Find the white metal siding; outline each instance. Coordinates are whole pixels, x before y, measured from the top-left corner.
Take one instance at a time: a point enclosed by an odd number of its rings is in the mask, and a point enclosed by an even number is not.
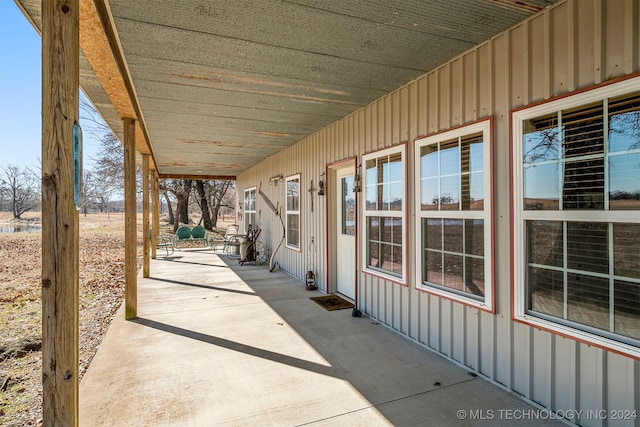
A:
[[[640,362],[518,323],[511,320],[510,144],[509,114],[512,109],[600,83],[609,79],[640,71],[640,2],[632,0],[570,0],[541,13],[294,145],[238,177],[238,190],[261,184],[274,203],[284,204],[284,184],[267,185],[270,175],[301,173],[302,206],[301,225],[301,252],[281,248],[277,258],[280,266],[302,280],[309,264],[314,263],[320,289],[326,282],[326,213],[326,197],[314,196],[314,213],[310,212],[308,190],[311,178],[315,187],[327,164],[407,142],[407,237],[408,288],[367,274],[358,274],[358,305],[366,314],[403,334],[552,410],[640,409]],[[414,201],[410,195],[414,194],[414,139],[487,117],[494,116],[494,167],[495,273],[496,314],[488,313],[415,290],[414,279],[415,258]],[[278,244],[281,227],[259,196],[256,209],[262,212],[263,238],[272,249]],[[581,425],[604,425],[603,419],[581,420]],[[317,253],[309,252],[310,237],[314,237]],[[359,219],[359,233],[365,232]],[[632,420],[619,425],[635,425]],[[608,425],[619,424],[607,419]]]

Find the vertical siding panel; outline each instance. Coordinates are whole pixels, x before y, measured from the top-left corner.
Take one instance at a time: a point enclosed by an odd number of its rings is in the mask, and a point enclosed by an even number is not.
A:
[[[625,41],[625,58],[624,73],[629,74],[640,67],[640,4],[637,2],[626,2],[625,5],[624,37]]]
[[[555,365],[555,375],[553,379],[554,396],[554,400],[551,404],[551,409],[559,409],[576,408],[577,398],[576,392],[577,376],[577,363],[576,342],[559,336],[555,336],[555,355],[553,362]]]
[[[494,91],[493,77],[494,70],[493,63],[493,42],[489,42],[484,44],[478,48],[479,74],[479,104],[480,108],[479,113],[479,118],[490,116],[493,112],[493,89]]]
[[[400,106],[400,92],[396,91],[391,95],[390,104],[390,136],[389,140],[391,145],[397,145],[401,141]]]
[[[513,324],[512,334],[512,386],[515,391],[528,398],[531,397],[531,360],[531,336],[532,332],[529,326],[516,323],[517,324]]]
[[[475,370],[479,370],[479,332],[480,334],[479,325],[479,318],[480,314],[479,310],[469,307],[465,307],[465,339],[464,358],[463,360],[464,364]]]
[[[547,69],[548,53],[544,42],[546,33],[545,28],[545,21],[544,17],[539,17],[531,20],[529,24],[529,41],[528,46],[530,54],[530,60],[529,64],[530,70],[530,101],[533,102],[545,99],[547,91],[545,90]]]
[[[571,92],[575,90],[579,81],[578,72],[579,66],[577,53],[579,50],[578,41],[579,35],[577,21],[578,23],[577,5],[576,1],[570,1],[566,3],[567,13],[566,25],[567,31],[567,64],[568,68],[567,77],[567,91]]]
[[[411,109],[409,105],[409,97],[410,85],[403,87],[399,90],[398,103],[399,105],[398,112],[399,118],[398,116],[399,123],[398,132],[398,142],[407,141],[409,140],[409,128],[411,120]],[[410,84],[413,85],[414,81]]]
[[[630,358],[611,353],[607,356],[607,382],[606,389],[608,393],[605,400],[612,403],[607,405],[608,410],[626,410],[630,411],[640,409],[640,407],[635,405],[634,401],[638,392],[638,387],[634,391],[634,386],[637,387],[636,381],[638,380],[637,374],[634,378],[634,366],[635,362]],[[628,418],[626,425],[633,426],[634,420]],[[611,421],[611,424],[618,425],[624,425],[626,423],[615,422]]]
[[[427,134],[432,134],[438,131],[439,105],[438,92],[439,94],[438,83],[438,72],[432,72],[427,77],[427,84],[428,82],[427,91]]]
[[[408,133],[407,140],[412,141],[420,135],[419,130],[419,98],[418,100],[419,83],[421,79],[412,82],[408,87]],[[413,146],[409,146],[409,150],[413,150]]]
[[[466,311],[464,305],[457,303],[451,303],[451,340],[451,354],[453,359],[462,363],[465,361],[464,353],[465,355],[466,335]]]
[[[605,10],[604,15],[605,22],[604,33],[605,40],[603,40],[604,50],[603,59],[603,66],[605,67],[604,76],[607,79],[620,76],[624,73],[625,63],[625,47],[631,42],[625,41],[625,31],[614,31],[615,28],[621,25],[625,26],[627,20],[625,16],[626,9],[625,2],[619,1],[612,2],[610,1],[603,4]]]
[[[483,311],[479,311],[477,316],[478,320],[478,337],[479,351],[477,367],[478,371],[490,378],[507,385],[505,378],[509,377],[505,375],[500,382],[496,374],[495,364],[498,357],[498,353],[496,347],[496,315],[491,314]],[[504,364],[508,366],[509,363]],[[508,362],[507,358],[504,359]]]
[[[417,81],[417,91],[416,95],[417,99],[417,135],[422,136],[426,135],[428,131],[428,118],[427,120],[428,112],[428,93],[427,95],[428,79],[426,75],[421,77]]]
[[[439,307],[441,299],[430,295],[426,295],[427,297],[429,310],[428,311],[428,321],[427,326],[429,330],[428,333],[428,345],[432,348],[442,353],[442,348],[440,344],[441,340],[440,335],[440,311]]]
[[[522,26],[522,47],[523,51],[522,64],[522,70],[523,96],[522,100],[524,105],[529,104],[531,101],[531,61],[532,61],[530,43],[530,21],[525,21]]]
[[[587,54],[581,54],[581,52],[591,52],[595,53],[596,48],[594,44],[596,43],[595,38],[599,36],[594,36],[595,22],[593,2],[585,2],[585,4],[580,5],[575,1],[577,9],[577,13],[575,23],[577,30],[577,49],[575,53],[577,59],[578,79],[576,89],[589,85],[594,83],[594,73],[595,69],[594,64],[595,61],[594,56]]]
[[[530,369],[536,373],[532,377],[532,392],[531,399],[546,407],[550,407],[552,401],[551,396],[551,386],[550,382],[553,377],[553,363],[552,365],[553,352],[550,333],[534,329],[533,333],[532,360]]]
[[[464,89],[461,93],[463,100],[463,111],[461,121],[463,123],[472,122],[477,120],[477,100],[478,86],[477,82],[478,76],[477,69],[476,52],[475,50],[463,56],[463,63],[462,76]]]
[[[438,69],[438,85],[439,101],[437,107],[440,111],[439,115],[438,130],[443,130],[451,127],[451,95],[452,91],[451,86],[451,65],[450,63]]]
[[[550,39],[552,40],[550,47],[551,51],[551,64],[550,71],[552,75],[551,93],[548,94],[547,97],[557,94],[561,94],[567,91],[568,84],[569,64],[572,60],[569,56],[568,42],[571,29],[567,27],[567,5],[566,3],[559,6],[553,15],[548,14],[551,21],[551,35]]]
[[[593,68],[594,72],[593,79],[593,83],[597,84],[602,82],[605,78],[605,48],[605,36],[604,32],[606,29],[606,13],[605,2],[601,0],[594,1],[594,20],[593,33],[594,37],[593,54]]]
[[[377,137],[376,144],[374,148],[375,150],[379,150],[389,143],[386,132],[386,126],[387,122],[386,117],[386,106],[389,96],[388,94],[381,99],[377,103],[377,116],[376,120],[377,126]]]
[[[524,105],[526,96],[524,77],[525,60],[526,52],[524,48],[524,25],[521,25],[509,33],[510,39],[510,45],[509,50],[511,62],[510,85],[512,98],[511,99],[511,106],[515,108]]]
[[[606,409],[603,392],[603,382],[604,368],[606,363],[604,353],[602,350],[581,343],[579,346],[579,376],[578,380],[579,398],[578,407],[587,410],[591,409],[595,410]],[[603,425],[602,419],[588,419],[583,421],[585,426],[599,426]]]
[[[451,102],[450,100],[451,108],[451,116],[450,127],[456,126],[462,124],[463,122],[464,109],[466,88],[465,87],[465,80],[463,74],[463,56],[454,61],[451,66]]]
[[[440,351],[446,355],[452,358],[453,322],[453,318],[452,301],[441,299],[439,309],[440,307],[440,331],[441,335],[440,338]]]

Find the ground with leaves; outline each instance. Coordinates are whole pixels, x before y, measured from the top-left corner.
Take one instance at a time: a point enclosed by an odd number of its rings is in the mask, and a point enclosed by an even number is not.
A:
[[[12,426],[41,425],[42,378],[40,349],[41,343],[41,233],[0,233],[0,425]],[[80,379],[88,367],[115,313],[123,300],[124,288],[124,220],[122,214],[90,214],[80,216],[80,274],[79,278],[80,292]],[[25,215],[25,222],[37,222],[38,215]],[[10,215],[0,212],[0,222],[10,222]],[[139,246],[143,243],[139,237]],[[138,265],[142,262],[139,256]]]

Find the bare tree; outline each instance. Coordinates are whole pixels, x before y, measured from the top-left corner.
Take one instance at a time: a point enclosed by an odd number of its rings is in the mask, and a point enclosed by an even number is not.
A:
[[[3,198],[7,198],[11,207],[14,219],[20,219],[22,214],[38,206],[40,199],[40,188],[38,175],[26,167],[22,169],[15,165],[10,165],[0,169],[0,191],[3,195]]]
[[[204,188],[208,201],[208,205],[210,210],[211,226],[213,228],[217,227],[217,222],[222,208],[234,209],[235,199],[235,182],[231,180],[212,180],[204,182]]]

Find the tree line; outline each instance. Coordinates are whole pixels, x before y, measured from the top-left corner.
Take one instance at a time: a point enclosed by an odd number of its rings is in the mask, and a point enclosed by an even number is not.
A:
[[[81,97],[80,109],[82,118],[90,125],[85,127],[85,131],[93,134],[101,145],[96,156],[92,160],[94,165],[90,168],[85,167],[83,173],[83,200],[80,209],[85,215],[89,212],[123,212],[124,166],[124,147],[110,129],[102,120],[85,98]],[[227,212],[233,215],[235,200],[235,181],[227,180],[160,179],[159,183],[161,212],[168,214],[168,222],[173,225],[175,231],[180,224],[189,224],[190,212],[200,212],[199,223],[209,230],[216,228],[218,219]],[[16,165],[0,165],[0,211],[11,211],[14,219],[20,219],[23,214],[30,211],[39,211],[41,207],[41,168],[20,167]],[[142,193],[142,171],[137,167],[137,198],[141,205]]]

